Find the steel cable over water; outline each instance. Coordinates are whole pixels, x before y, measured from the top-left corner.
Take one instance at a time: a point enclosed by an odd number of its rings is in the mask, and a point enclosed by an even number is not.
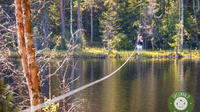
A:
[[[89,87],[94,85],[100,82],[105,80],[106,79],[110,77],[120,70],[129,60],[133,55],[135,53],[133,52],[121,66],[111,73],[110,74],[105,76],[106,77],[102,77],[102,78],[92,82],[88,84],[82,86],[76,89],[71,91],[59,96],[54,98],[47,102],[39,104],[40,105],[33,106],[25,110],[20,111],[23,112],[35,112],[35,111],[51,104],[59,101],[78,92]]]

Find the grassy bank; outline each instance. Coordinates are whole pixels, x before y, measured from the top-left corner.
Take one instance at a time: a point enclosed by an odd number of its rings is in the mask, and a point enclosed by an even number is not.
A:
[[[184,50],[183,52],[179,52],[176,56],[176,54],[174,51],[166,50],[160,50],[156,51],[144,50],[143,51],[142,55],[138,55],[137,52],[137,50],[123,51],[125,50],[120,51],[114,50],[113,49],[111,53],[108,52],[108,50],[101,48],[85,48],[84,50],[80,51],[78,51],[72,54],[72,53],[69,55],[76,57],[89,57],[87,58],[93,57],[102,58],[100,57],[117,58],[126,58],[130,56],[133,52],[133,58],[143,57],[148,58],[175,58],[177,57],[182,58],[200,58],[200,51],[196,50],[190,50],[192,51],[186,50]]]
[[[74,53],[65,51],[45,51],[38,54],[37,56],[45,55],[51,55],[57,57],[62,57],[67,55],[71,57],[82,58],[126,58],[130,56],[133,52],[133,58],[138,58],[142,57],[147,58],[174,58],[178,57],[187,58],[200,58],[200,51],[196,50],[190,50],[192,51],[186,50],[182,51],[184,52],[179,52],[177,56],[174,51],[164,50],[153,51],[145,50],[143,51],[142,55],[138,55],[136,50],[128,51],[122,51],[112,50],[112,51],[110,54],[106,49],[100,48],[88,48],[88,47],[82,50],[78,50],[75,52]],[[16,56],[19,55],[15,52],[11,52],[11,56]]]

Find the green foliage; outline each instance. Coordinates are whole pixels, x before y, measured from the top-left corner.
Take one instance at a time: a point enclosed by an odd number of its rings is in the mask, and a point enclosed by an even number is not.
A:
[[[113,38],[117,33],[117,29],[120,27],[117,25],[118,18],[117,15],[118,15],[116,11],[112,9],[108,9],[107,11],[102,14],[102,19],[100,20],[101,30],[102,34],[103,34],[102,36],[104,41],[108,41],[108,40]]]
[[[150,49],[152,40],[154,42],[156,48],[166,49],[170,49],[175,47],[176,39],[178,35],[178,30],[176,30],[176,24],[179,24],[179,8],[176,6],[179,6],[179,2],[171,1],[165,3],[165,13],[158,19],[156,19],[152,16],[157,15],[157,16],[161,14],[163,10],[163,3],[157,0],[153,0],[151,3],[149,0],[97,0],[99,1],[93,0],[81,0],[81,8],[82,22],[84,30],[84,36],[83,38],[84,42],[84,46],[90,46],[91,26],[90,16],[91,11],[91,7],[93,7],[93,34],[94,38],[93,47],[99,47],[103,45],[109,49],[110,49],[108,42],[115,37],[118,33],[122,33],[126,35],[128,39],[132,41],[137,41],[132,37],[136,37],[139,31],[143,34],[145,42],[145,48]],[[52,49],[56,44],[56,37],[60,36],[61,29],[60,26],[61,21],[60,20],[60,12],[59,1],[53,0],[47,6],[50,23],[50,28],[53,31],[50,45]],[[190,10],[184,10],[184,28],[188,34],[184,35],[184,48],[195,48],[195,38],[190,38],[195,36],[195,31],[193,10],[189,9]],[[71,36],[69,32],[69,1],[65,1],[66,13],[66,31],[67,29],[66,39],[61,39],[57,48],[59,50],[64,50],[66,49],[65,45],[69,44]],[[73,1],[73,30],[76,31],[77,27],[77,0]],[[192,2],[187,5],[189,6],[192,5]]]
[[[116,35],[113,39],[109,40],[108,45],[109,43],[109,47],[110,45],[112,49],[113,48],[119,50],[130,50],[132,48],[132,44],[130,40],[128,40],[128,38],[125,34],[121,33],[120,33]]]
[[[53,103],[47,106],[42,109],[43,112],[58,112],[59,104],[60,103],[55,103],[57,104]],[[45,96],[44,101],[45,103],[51,100],[49,98],[48,100]]]
[[[48,8],[49,14],[49,16],[53,23],[51,23],[57,25],[55,26],[60,26],[61,22],[60,21],[60,13],[58,4],[60,4],[58,2],[60,1],[54,1],[53,3],[52,1],[52,5],[51,3]]]
[[[0,81],[0,112],[17,112],[20,110],[11,104],[11,103],[13,100],[13,96],[11,92],[8,92],[7,94],[7,92],[9,88],[10,87],[3,84],[3,80],[1,78]]]
[[[103,45],[105,47],[109,47],[108,44],[109,40],[115,37],[118,33],[122,33],[126,35],[129,40],[134,40],[133,37],[136,37],[139,31],[142,33],[145,41],[145,48],[150,49],[152,39],[155,43],[155,47],[163,49],[171,49],[175,47],[175,41],[178,36],[178,32],[176,29],[176,25],[179,24],[179,2],[174,0],[165,0],[165,13],[159,19],[155,19],[154,16],[155,15],[159,16],[163,10],[163,2],[159,0],[81,0],[81,15],[84,32],[83,40],[85,41],[84,46],[90,46],[91,24],[90,17],[91,11],[91,7],[93,7],[93,33],[94,39],[93,47],[99,47]],[[33,20],[33,28],[37,27],[37,33],[35,28],[32,30],[38,34],[34,34],[35,39],[38,40],[43,40],[44,36],[41,35],[43,29],[42,24],[44,14],[43,13],[43,9],[46,9],[49,26],[49,29],[52,34],[49,38],[51,39],[48,44],[52,50],[56,45],[58,50],[66,50],[71,42],[71,35],[69,31],[69,20],[70,16],[69,0],[65,2],[65,24],[66,30],[65,39],[60,39],[59,46],[56,43],[57,37],[61,36],[61,27],[60,29],[61,22],[60,7],[59,0],[48,0],[39,2],[38,0],[33,0],[31,6],[32,10],[33,8],[32,15],[35,16],[39,12],[38,16]],[[191,8],[187,8],[187,11],[185,5],[184,10],[184,28],[188,34],[184,35],[184,48],[190,48],[194,49],[196,47],[195,40],[195,25],[193,9]],[[14,9],[9,7],[4,5],[13,4],[13,0],[6,1],[4,0],[0,0],[5,11],[13,18],[14,14],[13,13]],[[73,0],[73,31],[76,31],[77,27],[77,0]],[[8,23],[10,22],[3,19],[0,24]],[[193,2],[189,2],[187,7],[191,7]],[[197,22],[199,25],[200,19],[197,19]],[[12,44],[11,40],[9,38],[8,42]],[[40,8],[44,8],[41,10],[39,11]],[[11,44],[7,45],[11,47]],[[45,1],[47,3],[44,5]],[[39,43],[35,45],[41,44],[37,41]]]
[[[179,29],[184,26],[182,24],[180,21],[180,23],[175,25],[176,27],[176,31],[178,32],[174,35],[173,35],[171,39],[174,41],[172,42],[167,43],[172,47],[175,48],[176,51],[178,51],[180,46],[181,40],[180,39],[181,33]],[[184,29],[184,35],[185,37],[189,37],[190,36],[186,29]],[[186,38],[185,41],[187,39],[188,40],[191,38]]]
[[[104,47],[105,45],[108,49],[110,53],[111,47],[108,43],[110,39],[114,38],[118,33],[119,28],[120,30],[119,24],[119,20],[117,8],[116,3],[116,1],[112,0],[106,0],[104,3],[105,6],[107,10],[106,11],[102,13],[102,15],[100,19],[100,29],[102,33],[102,39],[104,43]]]

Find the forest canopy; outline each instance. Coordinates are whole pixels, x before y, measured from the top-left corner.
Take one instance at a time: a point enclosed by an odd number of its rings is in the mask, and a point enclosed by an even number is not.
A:
[[[199,49],[199,34],[200,30],[198,26],[200,25],[199,6],[199,0],[32,0],[31,3],[33,36],[36,49],[38,50],[46,48],[61,50],[66,50],[78,44],[79,48],[83,48],[87,46],[100,47],[104,47],[110,49],[120,49],[129,50],[134,49],[138,34],[141,34],[144,38],[144,48],[153,50],[162,49],[168,50],[176,48],[180,50],[185,49]],[[1,37],[7,38],[7,41],[11,41],[16,38],[15,27],[14,2],[14,0],[0,0],[0,17],[1,15],[0,24],[0,31]],[[124,41],[128,44],[128,47],[117,47],[114,45]],[[10,47],[17,46],[16,42]],[[3,30],[8,27],[10,29]],[[129,45],[130,41],[132,45]],[[116,44],[109,44],[114,43]]]

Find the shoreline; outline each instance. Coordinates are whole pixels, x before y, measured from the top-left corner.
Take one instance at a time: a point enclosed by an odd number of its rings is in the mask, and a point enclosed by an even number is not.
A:
[[[105,59],[109,58],[111,59],[113,58],[118,59],[127,58],[134,52],[133,56],[130,58],[135,59],[183,59],[181,58],[188,59],[200,59],[200,52],[196,50],[191,51],[185,50],[182,52],[180,52],[176,55],[174,51],[161,50],[157,51],[150,51],[144,50],[142,55],[138,55],[136,50],[128,51],[121,51],[113,50],[112,53],[109,53],[105,50],[101,48],[87,48],[85,49],[74,52],[64,51],[45,51],[38,53],[36,57],[47,56],[52,56],[55,58],[62,58],[66,56],[67,56],[70,58],[90,59],[94,58],[99,59]],[[16,51],[11,51],[10,58],[17,58],[21,57],[19,55]]]

